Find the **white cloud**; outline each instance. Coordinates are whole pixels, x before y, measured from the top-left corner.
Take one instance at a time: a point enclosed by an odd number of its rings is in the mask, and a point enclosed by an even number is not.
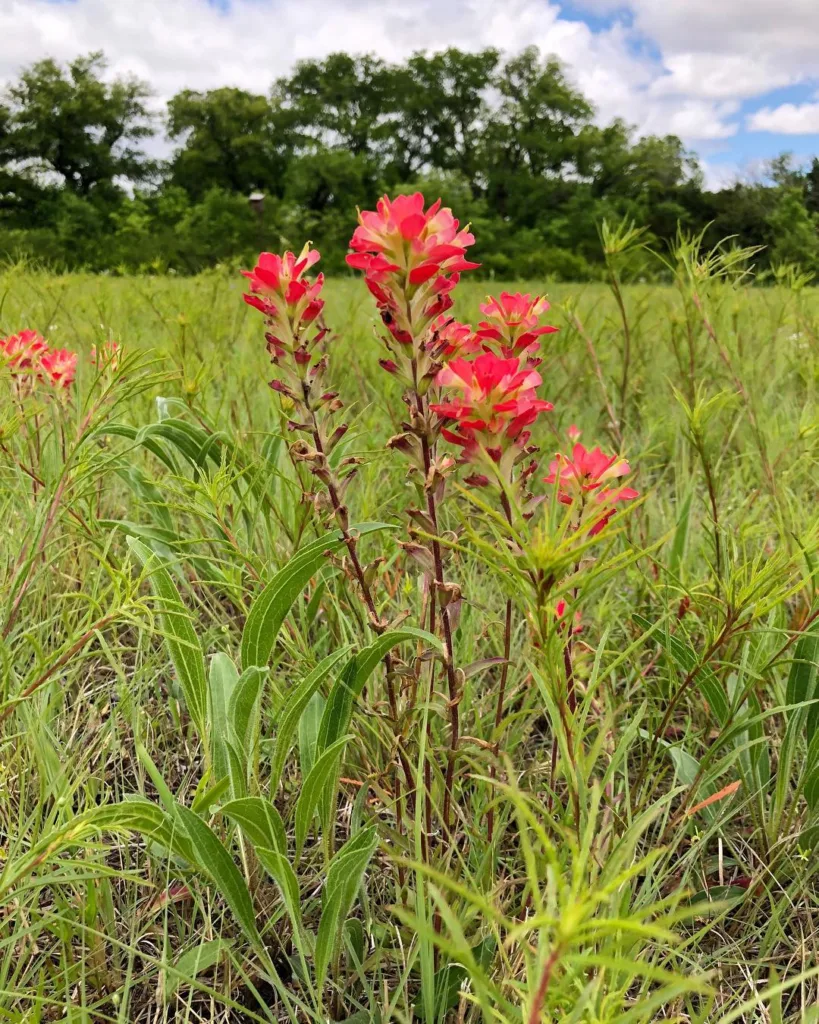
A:
[[[819,102],[799,104],[786,103],[774,108],[766,107],[757,111],[747,119],[747,126],[750,130],[794,135],[807,134],[819,134]]]
[[[784,85],[816,78],[815,54],[819,51],[819,5],[811,0],[665,0],[585,0],[589,11],[615,11],[614,24],[594,32],[584,21],[561,10],[560,0],[351,0],[231,0],[224,9],[202,0],[0,0],[0,82],[13,79],[22,67],[48,54],[64,61],[93,49],[103,49],[111,62],[111,74],[132,73],[151,82],[161,102],[183,87],[206,89],[228,84],[263,93],[301,57],[321,57],[333,51],[372,52],[395,61],[418,49],[438,49],[452,45],[472,50],[492,45],[512,52],[532,43],[562,59],[573,81],[595,105],[601,122],[620,116],[643,132],[679,133],[688,144],[732,137],[738,130],[737,114],[741,100]],[[623,8],[630,9],[632,24],[615,15]]]

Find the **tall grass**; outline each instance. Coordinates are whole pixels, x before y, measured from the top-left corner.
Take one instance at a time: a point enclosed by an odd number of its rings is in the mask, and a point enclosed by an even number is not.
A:
[[[361,284],[334,280],[326,286],[332,375],[351,423],[342,451],[363,461],[346,497],[365,565],[382,558],[378,611],[389,628],[375,639],[342,565],[344,537],[321,531],[303,493],[310,481],[287,457],[289,440],[256,317],[241,302],[242,282],[219,270],[190,279],[53,276],[20,266],[0,274],[0,336],[29,327],[82,354],[112,338],[124,345],[125,361],[106,378],[82,361],[73,405],[17,404],[10,383],[0,419],[2,747],[0,751],[0,1016],[10,1021],[648,1021],[817,1020],[819,779],[817,519],[819,297],[792,268],[771,288],[755,288],[742,260],[680,240],[668,288],[627,283],[623,263],[638,239],[608,232],[609,285],[546,286],[559,332],[546,346],[542,393],[556,405],[535,439],[548,458],[575,423],[585,440],[628,455],[642,500],[589,550],[578,551],[553,528],[518,535],[468,487],[446,503],[441,534],[464,599],[454,639],[456,664],[464,666],[455,808],[450,830],[444,809],[450,701],[428,678],[438,650],[427,631],[421,574],[399,545],[409,488],[404,467],[384,449],[404,415],[397,384],[379,369],[373,310]],[[552,572],[580,625],[570,644],[576,699],[569,726],[560,700],[566,628],[532,629],[542,612],[530,580]],[[460,284],[458,316],[475,322],[485,285]],[[390,708],[380,659],[393,656],[399,709]],[[506,700],[499,720],[497,694],[503,672]],[[506,650],[507,597],[514,610]]]

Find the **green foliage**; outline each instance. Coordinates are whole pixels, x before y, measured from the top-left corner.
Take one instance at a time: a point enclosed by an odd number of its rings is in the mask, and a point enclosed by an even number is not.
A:
[[[25,70],[0,103],[0,255],[38,259],[53,267],[156,274],[169,270],[191,274],[220,263],[248,263],[257,251],[296,247],[308,236],[323,254],[325,270],[341,274],[357,206],[364,207],[377,192],[422,189],[431,200],[440,196],[476,229],[482,274],[501,276],[593,281],[605,274],[597,235],[601,223],[635,222],[659,247],[673,243],[680,225],[693,236],[704,232],[709,247],[731,235],[744,247],[766,247],[758,262],[762,269],[793,263],[816,273],[819,170],[798,168],[787,154],[771,162],[765,181],[706,192],[698,160],[676,136],[639,137],[621,119],[600,127],[589,102],[568,80],[558,60],[531,47],[506,57],[493,48],[473,53],[452,47],[436,53],[415,53],[402,64],[343,53],[302,61],[264,95],[226,86],[205,92],[183,89],[167,102],[164,130],[175,148],[161,167],[146,157],[144,141],[161,128],[148,113],[149,86],[129,78],[104,82],[105,63],[100,53],[78,58],[65,68],[48,59]],[[641,276],[662,276],[660,264],[644,262],[632,269]],[[261,191],[264,203],[250,208],[249,195]]]
[[[816,357],[819,307],[800,270],[784,265],[767,289],[751,287],[753,254],[688,230],[660,268],[673,287],[633,283],[655,247],[637,219],[608,207],[597,284],[549,290],[559,336],[544,345],[544,393],[556,406],[533,440],[543,453],[538,481],[572,421],[587,445],[627,454],[641,498],[599,538],[580,537],[547,486],[533,522],[506,523],[479,488],[458,490],[441,514],[448,569],[464,594],[452,641],[463,673],[457,798],[451,839],[440,827],[452,716],[442,652],[429,626],[429,588],[390,530],[413,490],[384,445],[406,413],[377,365],[372,311],[349,281],[327,284],[331,361],[354,435],[340,453],[364,460],[346,498],[364,570],[382,578],[373,621],[362,604],[347,545],[304,494],[313,481],[288,459],[287,407],[268,391],[265,343],[237,300],[241,283],[224,270],[192,277],[52,275],[19,265],[0,274],[0,330],[48,326],[52,343],[82,353],[72,399],[23,402],[6,370],[0,432],[0,504],[7,537],[0,560],[3,599],[0,650],[0,896],[7,933],[0,955],[4,1013],[11,1019],[139,1020],[143,1018],[414,1022],[692,1020],[809,1020],[819,980],[809,955],[817,940],[815,848],[819,837],[819,744],[815,484],[819,451]],[[112,336],[126,345],[122,368],[107,377],[90,366],[87,351]],[[485,284],[460,285],[456,315],[476,321]],[[462,171],[449,170],[440,180],[487,217]],[[561,704],[569,621],[576,707]],[[514,607],[509,659],[503,658],[506,598]],[[504,670],[508,697],[498,725],[495,700]],[[531,576],[559,580],[542,599]]]

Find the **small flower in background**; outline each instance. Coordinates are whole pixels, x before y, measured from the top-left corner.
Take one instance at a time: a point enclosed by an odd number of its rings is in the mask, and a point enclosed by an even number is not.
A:
[[[391,200],[386,195],[378,201],[376,210],[359,212],[359,225],[349,242],[354,252],[345,258],[349,266],[364,271],[367,286],[376,299],[382,318],[395,340],[404,346],[421,339],[431,322],[452,307],[451,291],[459,281],[461,272],[480,266],[465,259],[466,249],[474,243],[474,237],[467,229],[462,229],[449,208],[442,208],[440,198],[425,211],[423,194],[416,193]]]
[[[481,311],[488,319],[480,322],[475,336],[481,341],[489,345],[497,345],[504,357],[532,355],[537,348],[541,336],[557,332],[558,328],[548,325],[540,325],[540,318],[550,307],[546,299],[538,296],[533,298],[530,294],[502,292],[500,297],[489,297],[487,302],[480,306]]]
[[[90,359],[91,363],[98,371],[107,370],[114,372],[118,369],[122,353],[120,345],[116,342],[112,340],[107,340],[98,349],[97,346],[92,346],[90,353]]]
[[[55,388],[66,389],[72,384],[75,378],[77,365],[77,354],[64,349],[46,351],[42,356],[39,364],[40,376]]]
[[[532,425],[540,413],[553,409],[552,404],[537,397],[536,389],[542,382],[540,374],[528,368],[522,368],[517,358],[499,358],[495,353],[484,353],[471,361],[456,357],[439,372],[436,383],[442,387],[454,389],[457,393],[430,407],[444,420],[453,422],[441,431],[447,440],[462,447],[464,461],[478,461],[484,451],[497,463],[506,449],[513,444],[522,449],[528,442],[531,433],[526,428]]]
[[[545,479],[545,483],[558,486],[558,499],[565,504],[579,503],[582,509],[588,504],[596,508],[589,534],[593,537],[604,528],[615,513],[618,502],[634,500],[640,493],[630,487],[614,488],[606,486],[611,482],[629,474],[631,470],[627,461],[617,456],[608,456],[598,447],[588,451],[580,442],[574,444],[571,458],[559,453],[550,464],[550,473]]]
[[[31,330],[25,330],[0,340],[0,358],[10,368],[12,373],[21,373],[33,371],[39,364],[44,353],[48,351],[47,344],[44,338],[35,331]]]

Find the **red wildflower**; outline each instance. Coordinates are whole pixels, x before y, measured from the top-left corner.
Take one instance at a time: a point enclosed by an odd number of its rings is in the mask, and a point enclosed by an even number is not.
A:
[[[353,253],[347,256],[347,265],[364,271],[367,285],[377,302],[386,325],[399,343],[408,344],[419,338],[432,321],[452,306],[450,293],[457,283],[462,272],[479,266],[465,259],[466,248],[474,243],[474,237],[468,230],[460,228],[450,209],[442,208],[440,199],[425,210],[423,194],[416,193],[389,199],[386,195],[379,200],[375,211],[364,211],[359,214],[359,225],[349,242]]]
[[[43,355],[47,350],[47,345],[44,339],[36,332],[32,330],[25,330],[0,340],[0,357],[10,368],[13,373],[31,371],[38,366]]]
[[[610,488],[606,484],[630,473],[630,467],[627,461],[616,456],[608,456],[598,447],[588,451],[580,442],[573,446],[571,458],[559,453],[554,461],[550,463],[550,473],[545,479],[546,484],[558,484],[558,499],[565,504],[572,504],[579,501],[582,507],[590,500],[597,508],[589,534],[593,536],[600,532],[616,512],[618,502],[631,500],[639,496],[639,492],[631,488]]]
[[[39,366],[42,378],[56,388],[67,389],[73,382],[75,377],[77,364],[77,354],[64,349],[58,350],[48,350],[42,356]]]
[[[431,328],[434,351],[438,359],[475,354],[480,351],[480,342],[476,337],[470,325],[461,323],[443,313],[433,321]]]
[[[491,297],[480,308],[488,319],[479,323],[476,335],[481,341],[497,344],[504,356],[523,355],[536,348],[540,336],[556,332],[558,328],[547,325],[539,326],[540,317],[551,307],[545,298],[528,294],[502,292],[500,298]]]
[[[324,283],[324,276],[320,273],[313,282],[303,276],[320,258],[318,251],[309,249],[309,242],[298,257],[288,251],[282,256],[266,252],[261,253],[254,270],[241,272],[250,280],[251,293],[244,296],[245,301],[265,315],[270,329],[267,335],[268,346],[275,363],[286,351],[305,350],[305,329],[317,319],[325,303],[319,296]],[[310,362],[308,356],[302,363]]]
[[[431,405],[431,409],[444,419],[453,421],[453,426],[441,431],[447,439],[463,448],[465,461],[473,461],[480,457],[480,449],[485,450],[496,463],[511,442],[523,448],[531,433],[526,429],[534,422],[540,412],[552,410],[551,403],[538,398],[535,389],[542,383],[540,375],[531,369],[522,369],[517,358],[501,358],[493,353],[485,353],[470,361],[456,357],[438,373],[437,382],[438,386],[455,388],[461,393],[439,403]]]
[[[567,623],[563,621],[567,610],[567,603],[563,598],[557,601],[554,609],[556,617],[559,621],[559,627],[564,630],[568,629]],[[574,620],[570,632],[573,634],[578,634],[582,632],[582,622],[580,613],[578,610],[574,615]]]

